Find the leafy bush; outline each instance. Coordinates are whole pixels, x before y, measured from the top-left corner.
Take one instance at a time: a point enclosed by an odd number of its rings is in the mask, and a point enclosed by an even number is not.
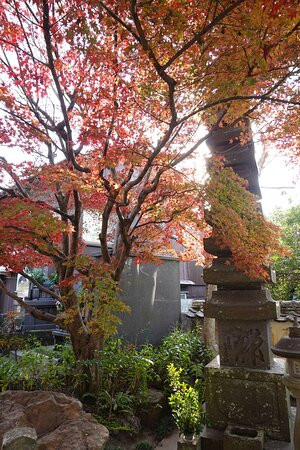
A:
[[[276,285],[270,285],[272,295],[275,300],[292,300],[293,297],[300,298],[300,204],[285,211],[280,210],[276,212],[273,218],[276,224],[280,226],[282,230],[281,243],[288,249],[289,254],[283,256],[279,254],[273,256],[273,262],[272,267],[276,272]]]
[[[18,382],[20,378],[19,371],[19,369],[17,365],[14,361],[9,358],[8,358],[4,356],[0,357],[0,387],[1,391],[4,391],[11,387],[9,386]]]
[[[183,331],[179,328],[175,328],[170,334],[163,338],[160,346],[155,348],[148,344],[143,348],[142,353],[149,358],[153,360],[154,364],[153,371],[153,378],[158,377],[163,382],[168,380],[167,371],[167,366],[171,363],[182,369],[182,375],[185,380],[194,379],[202,375],[203,367],[212,359],[212,354],[199,339],[199,335],[193,331]]]
[[[58,280],[58,274],[55,272],[54,272],[48,276],[47,276],[43,270],[44,269],[34,268],[30,274],[36,281],[43,285],[46,284],[47,284],[51,287],[55,286],[57,284]]]
[[[35,280],[41,284],[43,284],[45,281],[46,283],[47,277],[45,273],[44,273],[43,269],[36,268],[32,270],[31,275]]]
[[[135,446],[135,450],[153,450],[153,445],[146,441],[142,441],[140,442]]]
[[[170,384],[173,391],[169,398],[169,402],[175,422],[181,434],[185,435],[190,434],[199,434],[201,431],[205,422],[205,413],[203,408],[204,392],[203,382],[196,380],[194,387],[186,383],[181,381],[181,377],[182,369],[177,369],[172,362],[168,367],[168,375]]]
[[[157,440],[160,441],[168,435],[174,429],[175,425],[173,417],[170,415],[164,415],[159,421],[155,428],[155,435]]]
[[[126,344],[120,339],[110,339],[107,343],[104,349],[101,353],[99,361],[100,377],[100,382],[99,389],[111,392],[122,391],[128,394],[135,394],[145,392],[148,386],[149,380],[151,376],[151,369],[153,365],[152,361],[144,356],[143,353],[138,351],[135,346]]]
[[[193,380],[202,374],[203,365],[208,361],[210,354],[200,341],[198,335],[193,332],[184,332],[176,328],[170,335],[164,338],[161,345],[156,348],[149,344],[145,345],[140,349],[117,338],[109,339],[97,360],[76,362],[71,345],[67,342],[53,350],[43,346],[36,340],[28,340],[26,346],[22,340],[12,337],[11,344],[6,343],[7,348],[20,347],[23,351],[17,362],[5,357],[0,357],[0,386],[2,390],[9,389],[23,389],[27,390],[38,389],[60,391],[79,396],[102,423],[111,424],[113,429],[125,429],[131,431],[125,423],[117,419],[123,415],[135,414],[144,403],[147,397],[149,387],[158,382],[169,390],[167,368],[170,363],[181,368],[181,375],[185,381]],[[81,388],[87,376],[87,367],[90,363],[97,369],[98,387],[97,392],[87,392],[80,394]]]
[[[8,353],[12,351],[17,352],[17,350],[23,349],[27,346],[27,342],[24,337],[15,335],[10,335],[6,334],[2,335],[0,333],[0,354],[5,355],[10,354]]]
[[[46,349],[35,340],[33,348],[28,349],[28,343],[21,355],[16,361],[5,357],[0,358],[0,387],[3,391],[8,388],[19,388],[27,390],[37,389],[50,390],[64,390],[74,394],[74,390],[70,391],[69,386],[72,386],[71,379],[74,375],[75,360],[72,352],[69,346],[65,345],[60,348],[60,352]]]

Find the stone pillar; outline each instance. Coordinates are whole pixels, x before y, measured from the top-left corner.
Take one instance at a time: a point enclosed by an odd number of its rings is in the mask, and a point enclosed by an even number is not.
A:
[[[237,425],[249,427],[264,431],[265,437],[290,442],[289,401],[286,390],[282,383],[282,377],[285,372],[284,360],[273,359],[270,349],[271,345],[271,319],[276,318],[279,313],[277,302],[272,299],[268,291],[263,285],[262,280],[253,281],[246,278],[244,274],[227,265],[224,258],[217,258],[211,268],[205,270],[205,281],[217,285],[219,289],[213,293],[211,301],[206,304],[204,312],[206,316],[215,318],[218,323],[219,347],[219,355],[205,368],[207,413],[209,425],[219,430],[224,430],[229,425]]]
[[[300,386],[299,379],[292,376],[286,375],[283,379],[284,384],[285,384],[295,398],[296,400],[296,414],[294,428],[294,434],[293,438],[294,444],[294,450],[300,450]]]
[[[215,320],[214,318],[204,317],[203,324],[203,339],[205,344],[208,349],[212,351],[214,355],[218,354],[218,345],[216,339],[216,327]],[[212,296],[212,292],[217,289],[217,287],[213,285],[207,285],[206,300],[206,302],[210,302]]]
[[[213,292],[210,301],[205,302],[204,317],[214,318],[217,322],[219,349],[219,355],[205,368],[207,417],[210,428],[205,430],[201,439],[202,449],[223,449],[224,430],[229,426],[244,427],[263,432],[266,439],[290,441],[290,405],[286,389],[282,383],[282,378],[285,372],[284,360],[274,359],[271,352],[271,320],[279,316],[279,306],[272,298],[262,279],[251,280],[227,262],[231,255],[229,249],[220,250],[213,239],[209,238],[204,241],[204,249],[216,257],[211,267],[204,270],[204,281],[208,284],[217,285],[217,290]],[[244,146],[238,145],[234,138],[242,131],[238,129],[225,129],[217,132],[217,136],[208,144],[215,154],[222,154],[223,149],[227,167],[231,167],[241,176],[249,181],[250,190],[256,194],[260,194],[255,163],[253,142]]]

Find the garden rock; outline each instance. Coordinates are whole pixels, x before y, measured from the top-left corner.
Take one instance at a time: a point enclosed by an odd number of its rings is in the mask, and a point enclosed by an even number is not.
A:
[[[4,434],[3,439],[2,450],[33,450],[37,449],[37,437],[35,429],[26,427],[17,427],[8,431]]]
[[[159,420],[165,411],[166,403],[165,397],[163,392],[154,388],[150,388],[148,392],[148,397],[145,401],[144,405],[143,410],[140,415],[142,424],[150,428],[155,424],[157,424]]]
[[[128,412],[128,413],[123,414],[123,416],[119,418],[119,420],[123,427],[128,429],[132,435],[138,435],[141,429],[141,426],[140,419],[132,413]]]
[[[77,400],[61,393],[42,391],[7,391],[0,394],[0,402],[1,406],[0,419],[0,442],[2,443],[3,437],[6,432],[16,427],[25,427],[34,428],[38,437],[37,446],[37,450],[66,450],[72,448],[72,450],[99,450],[103,449],[108,439],[109,434],[107,429],[96,421],[90,414],[86,413],[82,410],[82,404]]]

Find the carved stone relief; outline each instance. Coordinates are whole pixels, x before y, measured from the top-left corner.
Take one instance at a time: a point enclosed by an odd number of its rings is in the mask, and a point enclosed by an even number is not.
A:
[[[266,369],[270,368],[271,362],[271,357],[269,349],[269,338],[270,334],[268,328],[268,323],[264,321],[226,321],[221,320],[219,323],[219,342],[221,365],[236,367],[244,367],[256,369]]]

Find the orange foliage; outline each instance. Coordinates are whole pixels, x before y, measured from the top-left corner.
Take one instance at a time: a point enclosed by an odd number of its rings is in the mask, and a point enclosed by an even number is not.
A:
[[[287,250],[279,241],[280,230],[275,224],[264,219],[260,205],[256,196],[245,189],[245,181],[235,174],[231,168],[224,168],[223,162],[217,158],[210,167],[210,179],[206,188],[206,198],[210,205],[210,209],[207,212],[207,218],[213,228],[213,235],[221,248],[229,248],[232,253],[232,258],[237,268],[243,271],[251,278],[268,277],[268,273],[265,269],[266,265],[270,264],[274,252],[282,255],[286,254]]]
[[[275,139],[296,158],[300,154],[295,131],[300,96],[295,87],[299,73],[297,36],[299,21],[298,0],[225,0],[221,2],[191,0],[145,1],[128,0],[80,1],[29,0],[25,1],[0,2],[0,105],[0,141],[8,150],[16,148],[27,152],[33,162],[15,166],[1,159],[1,218],[0,222],[1,248],[0,264],[19,272],[23,267],[55,264],[63,292],[64,306],[74,308],[75,295],[71,285],[76,277],[78,257],[82,252],[82,216],[84,210],[98,212],[100,229],[99,240],[103,262],[115,281],[119,280],[128,256],[134,252],[137,261],[157,261],[157,255],[165,254],[204,261],[202,238],[210,232],[204,218],[204,207],[210,205],[210,218],[223,245],[230,245],[237,265],[251,275],[261,272],[261,264],[268,261],[271,244],[276,246],[276,230],[262,219],[254,199],[241,188],[236,177],[216,165],[206,190],[195,183],[192,173],[182,169],[181,162],[193,156],[218,126],[235,125],[246,117],[261,125],[266,140]],[[10,177],[13,185],[5,187],[3,174]],[[200,133],[205,127],[206,135]]]

